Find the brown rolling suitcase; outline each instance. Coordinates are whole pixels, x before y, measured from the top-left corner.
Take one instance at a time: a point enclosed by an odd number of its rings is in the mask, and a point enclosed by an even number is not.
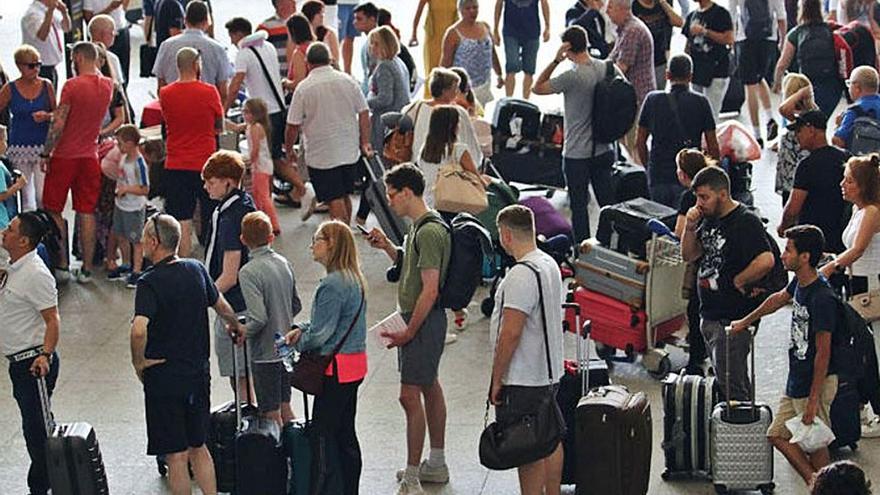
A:
[[[652,422],[649,400],[643,392],[632,394],[622,385],[607,385],[591,391],[578,402],[576,414],[577,474],[577,495],[645,495],[648,491],[652,446]]]

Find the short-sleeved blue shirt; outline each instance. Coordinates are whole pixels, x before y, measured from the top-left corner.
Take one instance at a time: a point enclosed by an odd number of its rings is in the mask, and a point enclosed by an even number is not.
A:
[[[852,107],[845,111],[840,125],[833,135],[841,139],[849,146],[852,136],[854,120],[859,116]],[[880,119],[880,95],[876,94],[862,96],[853,106],[859,106],[864,113],[877,119]]]
[[[215,305],[219,296],[216,288],[203,264],[194,259],[175,259],[158,263],[146,271],[138,281],[135,299],[135,316],[143,316],[149,319],[145,357],[149,359],[167,359],[166,363],[149,368],[145,372],[145,384],[170,387],[181,381],[197,380],[209,377],[210,340],[207,309]]]
[[[217,233],[213,244],[209,243],[209,247],[213,247],[208,268],[211,278],[216,281],[223,272],[223,256],[226,251],[241,251],[240,269],[249,260],[248,249],[240,242],[241,226],[241,221],[246,214],[256,210],[252,197],[242,190],[235,189],[223,200],[219,202],[215,210],[219,209],[216,228]],[[236,312],[242,312],[246,307],[245,302],[239,284],[237,283],[223,295]],[[208,240],[214,236],[213,231],[209,230]],[[208,229],[215,228],[213,224]]]
[[[820,275],[818,279],[806,287],[800,287],[796,277],[788,284],[787,291],[793,298],[792,318],[790,334],[789,357],[789,372],[785,394],[791,398],[804,398],[809,396],[810,390],[812,384],[816,351],[816,336],[818,332],[835,332],[838,324],[838,304],[834,294],[826,279]],[[834,373],[829,362],[829,375]]]

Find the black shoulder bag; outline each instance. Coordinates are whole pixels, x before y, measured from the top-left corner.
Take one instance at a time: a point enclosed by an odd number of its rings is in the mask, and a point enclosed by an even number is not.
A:
[[[272,77],[259,53],[254,46],[250,46],[249,48],[255,56],[260,65],[267,82],[270,87],[278,105],[279,105],[280,111],[284,111],[286,107],[285,103],[278,91]],[[279,131],[273,130],[274,133]]]
[[[481,464],[489,469],[496,470],[505,470],[535,462],[552,454],[565,434],[565,424],[553,393],[548,393],[543,399],[534,415],[525,415],[510,423],[502,424],[496,421],[485,427],[480,437],[479,454]],[[549,385],[553,383],[553,377],[547,328],[546,314],[542,286],[538,270],[526,263],[516,263],[525,266],[535,275],[538,286],[539,300],[543,328]],[[487,398],[484,424],[488,423],[489,403]],[[499,318],[499,333],[502,318]],[[503,312],[503,293],[501,309]]]

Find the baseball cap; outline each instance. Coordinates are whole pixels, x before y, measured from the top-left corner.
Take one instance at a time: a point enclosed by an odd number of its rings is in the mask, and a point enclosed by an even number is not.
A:
[[[795,131],[804,126],[810,126],[824,131],[827,127],[827,117],[821,110],[810,110],[808,111],[796,116],[794,121],[787,126],[788,131]]]

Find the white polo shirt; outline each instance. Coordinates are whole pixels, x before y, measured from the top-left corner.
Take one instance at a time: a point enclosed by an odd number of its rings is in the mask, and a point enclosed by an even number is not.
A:
[[[331,169],[336,167],[355,163],[360,155],[360,137],[358,121],[358,113],[368,110],[365,98],[358,84],[352,77],[329,66],[313,68],[307,77],[299,83],[294,93],[291,106],[288,113],[287,124],[300,125],[305,153],[305,161],[309,167],[319,169]]]
[[[5,282],[0,278],[0,353],[7,356],[43,344],[46,328],[41,311],[57,306],[57,291],[54,278],[37,252],[33,250],[9,266]]]
[[[48,66],[55,66],[64,60],[63,55],[64,33],[62,25],[63,16],[57,8],[53,14],[53,21],[45,40],[37,39],[37,32],[42,23],[48,9],[41,1],[34,0],[25,12],[21,19],[22,43],[34,46],[40,54],[43,65]]]
[[[235,59],[235,72],[244,74],[244,82],[250,97],[257,97],[263,99],[267,106],[269,115],[284,110],[279,106],[276,94],[283,98],[283,91],[279,75],[280,71],[277,54],[275,47],[267,41],[268,35],[265,31],[258,31],[240,40],[239,49]],[[275,86],[274,93],[259,62],[251,47],[255,49],[261,58],[269,74],[272,78],[271,84]],[[283,128],[272,132],[284,132]]]

